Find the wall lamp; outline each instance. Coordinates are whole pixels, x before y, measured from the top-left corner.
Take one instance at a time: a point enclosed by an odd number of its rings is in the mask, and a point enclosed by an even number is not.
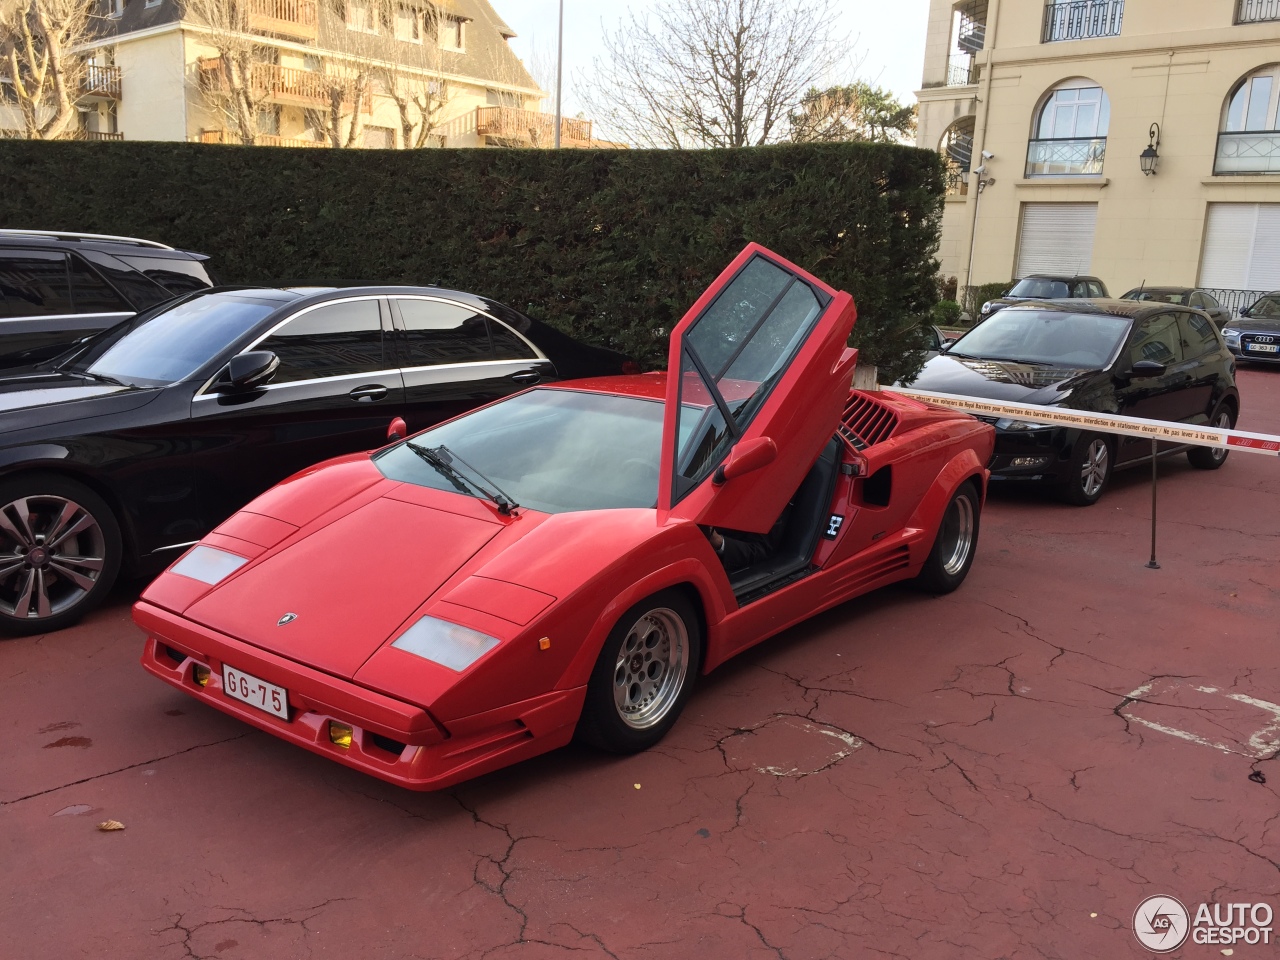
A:
[[[1141,153],[1139,158],[1143,174],[1149,176],[1155,174],[1159,157],[1158,150],[1160,143],[1161,130],[1158,123],[1152,123],[1149,132],[1149,144]]]

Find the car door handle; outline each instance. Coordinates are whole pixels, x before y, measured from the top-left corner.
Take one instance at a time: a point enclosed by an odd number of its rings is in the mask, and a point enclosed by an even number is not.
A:
[[[387,396],[388,390],[385,386],[379,385],[364,385],[356,388],[350,391],[349,397],[355,401],[368,402],[373,402],[383,399]]]
[[[541,374],[534,371],[523,371],[510,375],[509,379],[516,383],[524,385],[531,385],[540,382],[542,378]]]

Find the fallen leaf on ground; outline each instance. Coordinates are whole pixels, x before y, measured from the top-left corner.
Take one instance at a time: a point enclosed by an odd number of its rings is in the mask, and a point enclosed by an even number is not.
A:
[[[120,831],[125,829],[125,825],[121,822],[116,820],[107,820],[97,824],[97,830],[105,832]]]

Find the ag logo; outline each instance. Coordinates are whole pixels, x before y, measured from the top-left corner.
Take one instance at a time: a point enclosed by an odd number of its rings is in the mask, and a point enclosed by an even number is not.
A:
[[[283,626],[297,619],[297,613],[287,612],[277,621],[277,626]]]
[[[831,515],[828,522],[828,526],[824,534],[825,539],[835,539],[841,528],[845,518],[839,515]]]
[[[1154,953],[1169,953],[1182,945],[1188,937],[1190,921],[1189,914],[1181,902],[1170,896],[1159,895],[1150,897],[1141,902],[1135,912],[1132,923],[1135,936],[1144,948]]]

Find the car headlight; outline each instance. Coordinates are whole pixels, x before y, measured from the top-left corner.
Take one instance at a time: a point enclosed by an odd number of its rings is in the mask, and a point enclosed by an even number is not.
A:
[[[1056,425],[1031,421],[1018,420],[1003,418],[996,421],[995,425],[997,429],[1014,432],[1021,432],[1038,430],[1051,429]]]
[[[462,672],[499,643],[498,639],[470,628],[429,616],[424,616],[393,642],[392,646],[441,665],[458,672]]]
[[[247,558],[222,550],[201,544],[196,546],[177,562],[169,571],[212,585],[216,585],[248,562]]]
[[[993,305],[993,301],[988,301],[983,303],[980,312],[985,315],[985,314],[989,313]]]
[[[1228,327],[1224,327],[1221,332],[1224,338],[1229,339],[1239,339],[1241,332],[1239,329]]]

